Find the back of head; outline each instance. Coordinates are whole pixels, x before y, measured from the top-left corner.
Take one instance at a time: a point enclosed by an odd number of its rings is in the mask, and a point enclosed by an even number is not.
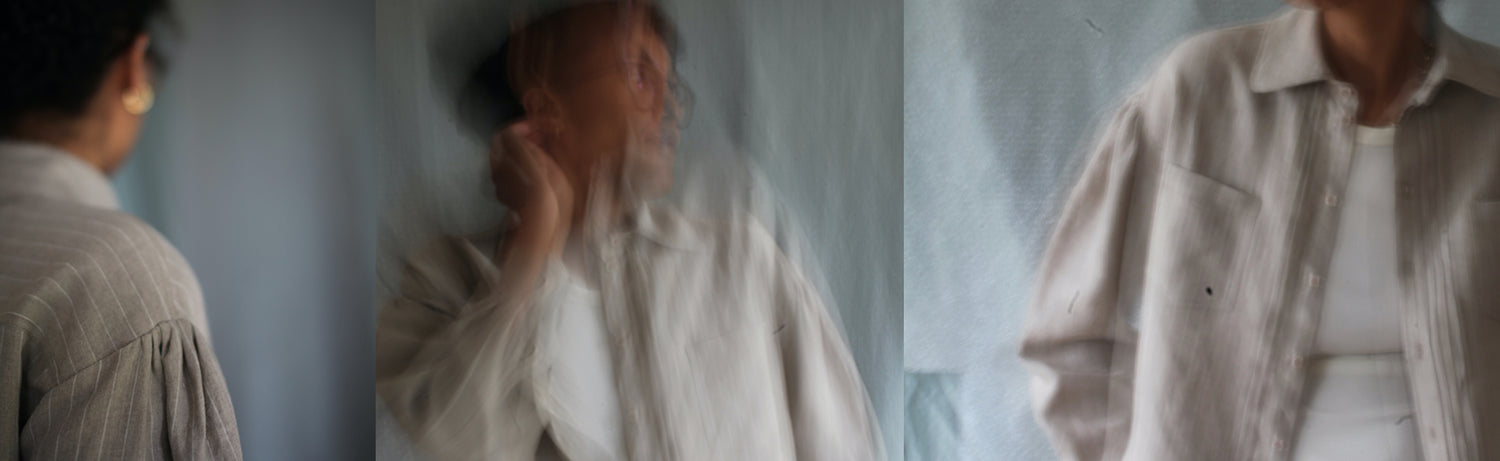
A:
[[[136,37],[146,32],[152,21],[170,11],[169,0],[6,0],[0,8],[0,135],[13,135],[22,118],[32,115],[71,118],[81,115],[98,88],[111,62],[126,52]],[[159,65],[161,60],[153,51],[151,59]]]

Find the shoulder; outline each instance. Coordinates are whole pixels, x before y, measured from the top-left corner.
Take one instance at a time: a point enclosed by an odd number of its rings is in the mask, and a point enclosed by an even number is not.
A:
[[[1248,76],[1258,57],[1265,34],[1272,23],[1268,21],[1210,30],[1193,35],[1177,43],[1165,57],[1159,72],[1160,76],[1198,82],[1219,77],[1241,77]]]
[[[1253,70],[1261,52],[1264,39],[1273,22],[1265,21],[1198,33],[1178,42],[1161,58],[1160,63],[1150,74],[1145,84],[1138,91],[1142,103],[1149,109],[1175,109],[1185,104],[1215,95],[1228,96],[1235,87],[1249,89]]]
[[[127,213],[58,202],[38,202],[14,204],[0,208],[4,238],[0,240],[0,271],[11,284],[0,292],[6,313],[25,320],[43,342],[43,348],[76,360],[103,355],[134,341],[166,322],[187,320],[199,331],[208,332],[200,287],[185,259],[153,228]]]
[[[1147,135],[1147,139],[1170,131],[1174,125],[1197,119],[1206,112],[1228,110],[1243,102],[1243,96],[1253,93],[1251,81],[1265,38],[1278,19],[1206,31],[1191,36],[1178,42],[1162,57],[1143,83],[1132,92],[1117,115],[1116,124],[1124,124]]]
[[[1450,30],[1445,37],[1453,41],[1451,46],[1455,49],[1452,56],[1459,62],[1451,62],[1449,66],[1456,66],[1453,70],[1456,79],[1478,91],[1500,99],[1500,47]]]
[[[189,265],[177,250],[154,228],[135,217],[123,212],[57,202],[53,203],[29,203],[5,208],[7,237],[0,253],[17,263],[17,270],[31,276],[49,279],[70,294],[81,294],[97,303],[78,302],[77,308],[99,308],[99,304],[114,305],[124,312],[125,320],[158,322],[178,318],[187,318],[201,323],[203,319],[201,291]]]

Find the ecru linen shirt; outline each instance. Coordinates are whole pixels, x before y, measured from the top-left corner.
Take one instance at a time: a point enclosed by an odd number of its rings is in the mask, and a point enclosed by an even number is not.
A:
[[[883,459],[873,411],[849,350],[820,298],[759,225],[720,225],[691,220],[666,210],[651,209],[637,214],[631,227],[604,238],[593,264],[615,374],[607,390],[618,393],[627,459],[644,461],[703,460],[810,460],[827,461]],[[502,292],[495,254],[505,232],[470,238],[447,238],[408,259],[398,297],[384,305],[377,324],[377,391],[413,442],[438,459],[531,460],[537,455],[539,440],[549,436],[569,459],[603,459],[572,436],[585,424],[556,400],[550,376],[560,355],[540,349],[567,339],[568,332],[548,327],[557,307],[545,303],[560,278],[561,263],[551,264],[534,301],[520,305],[518,293]]]
[[[1039,272],[1020,353],[1032,372],[1035,412],[1063,459],[1202,460],[1287,459],[1297,428],[1308,355],[1313,345],[1344,191],[1355,149],[1357,94],[1350,85],[1335,80],[1322,56],[1315,10],[1291,10],[1270,21],[1201,34],[1182,43],[1116,116],[1067,202]],[[1423,458],[1430,461],[1500,459],[1500,237],[1500,50],[1460,35],[1439,22],[1433,34],[1437,51],[1431,71],[1409,102],[1395,132],[1397,244],[1401,337]]]
[[[45,145],[0,141],[0,460],[33,459],[149,459],[238,460],[241,456],[235,418],[226,386],[210,344],[202,295],[196,277],[180,254],[153,228],[118,209],[114,191],[102,173],[69,154]]]

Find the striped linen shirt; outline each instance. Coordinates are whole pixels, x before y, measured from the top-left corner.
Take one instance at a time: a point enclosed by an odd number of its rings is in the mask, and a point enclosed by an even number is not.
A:
[[[1063,459],[1199,460],[1288,459],[1300,423],[1309,354],[1313,351],[1341,205],[1356,147],[1357,94],[1349,84],[1335,80],[1322,56],[1316,10],[1292,10],[1269,21],[1205,33],[1183,42],[1119,112],[1069,198],[1042,263],[1020,351],[1032,373],[1035,412]],[[1401,342],[1424,460],[1500,460],[1500,162],[1500,49],[1462,36],[1435,20],[1432,70],[1404,108],[1394,139],[1398,290]]]
[[[186,261],[153,228],[118,210],[112,187],[99,171],[67,153],[44,145],[0,141],[0,460],[33,459],[146,459],[239,460],[241,456],[234,416],[226,386],[210,346],[201,291]]]

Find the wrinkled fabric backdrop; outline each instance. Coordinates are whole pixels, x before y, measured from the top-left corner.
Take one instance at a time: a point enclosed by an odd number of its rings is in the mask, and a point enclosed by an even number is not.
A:
[[[886,450],[899,460],[901,452],[901,166],[901,13],[896,0],[756,1],[662,1],[663,8],[678,27],[684,46],[676,67],[696,98],[675,165],[678,184],[666,202],[711,216],[727,207],[752,211],[769,222],[784,247],[814,277],[841,323],[881,424]],[[399,285],[402,257],[443,234],[467,235],[496,227],[503,209],[492,199],[484,141],[467,130],[454,111],[452,87],[467,74],[465,63],[498,45],[519,10],[535,12],[559,1],[436,0],[376,0],[377,97],[381,131],[376,157],[381,187],[378,247],[380,299],[387,299]],[[409,459],[414,453],[398,427],[381,408],[378,423],[378,453],[381,459]],[[756,209],[757,196],[775,202],[770,211]]]
[[[933,0],[906,2],[904,10],[905,166],[904,187],[906,442],[907,460],[1042,460],[1056,459],[1029,406],[1028,375],[1016,355],[1034,270],[1062,204],[1102,124],[1176,42],[1198,31],[1262,20],[1285,6],[1276,0],[1164,0],[1117,2],[1073,0]],[[1500,3],[1481,0],[1442,0],[1443,17],[1460,32],[1491,43],[1500,42]]]

